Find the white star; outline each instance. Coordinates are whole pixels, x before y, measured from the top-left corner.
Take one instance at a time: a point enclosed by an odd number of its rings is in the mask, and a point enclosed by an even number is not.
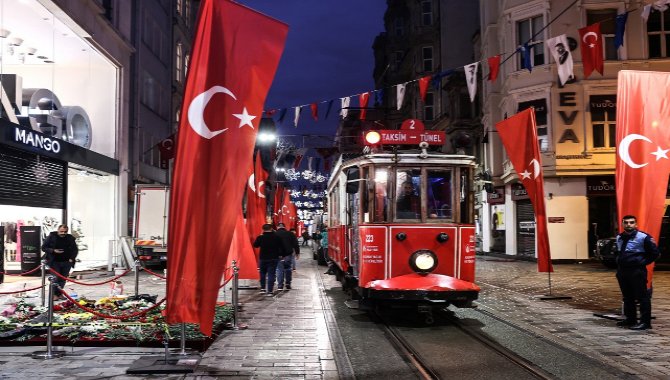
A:
[[[530,179],[531,177],[531,173],[527,171],[529,170],[525,170],[521,173],[520,174],[522,175],[522,179]]]
[[[657,146],[657,151],[650,154],[657,156],[656,157],[656,161],[660,160],[662,158],[668,159],[668,158],[667,154],[670,149],[666,149],[664,150],[659,147],[661,146]]]
[[[246,108],[244,106],[242,114],[234,114],[232,115],[240,119],[240,123],[239,128],[241,128],[246,125],[249,125],[252,129],[254,128],[251,122],[252,120],[256,118],[256,116],[252,115],[249,114]]]

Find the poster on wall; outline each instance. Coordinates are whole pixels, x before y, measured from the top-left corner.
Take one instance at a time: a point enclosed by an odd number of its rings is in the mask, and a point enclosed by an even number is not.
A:
[[[492,205],[491,210],[492,230],[497,231],[501,231],[505,230],[505,205]]]
[[[29,271],[40,265],[41,253],[41,228],[38,226],[21,226],[20,231],[21,241],[20,245],[21,249],[21,271],[24,272]],[[34,272],[38,275],[42,273]]]

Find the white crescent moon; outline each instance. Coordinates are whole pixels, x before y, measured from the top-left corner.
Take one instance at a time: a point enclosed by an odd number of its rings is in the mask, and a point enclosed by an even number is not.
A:
[[[172,148],[174,144],[172,140],[173,139],[164,139],[161,144],[163,148],[168,149],[172,149]]]
[[[255,186],[254,181],[255,183],[255,174],[253,173],[249,176],[248,181],[248,185],[254,193],[255,192],[256,192]]]
[[[281,211],[282,215],[288,215],[289,213],[288,207],[287,205],[283,205],[281,208]],[[284,208],[286,208],[286,212],[285,213]]]
[[[264,196],[266,195],[261,192],[261,187],[264,186],[265,182],[266,181],[260,181],[258,184],[258,191],[254,190],[259,197],[262,198],[267,198]]]
[[[193,98],[188,109],[188,120],[191,127],[197,134],[206,139],[210,139],[226,131],[228,128],[216,131],[211,131],[206,124],[204,120],[203,114],[206,107],[211,98],[217,93],[224,93],[230,96],[234,99],[237,100],[234,94],[228,89],[222,86],[214,86]]]
[[[540,172],[540,165],[538,160],[536,159],[532,159],[530,163],[531,164],[533,165],[533,178],[535,179],[539,176]]]
[[[265,181],[260,181],[258,184],[258,189],[256,189],[255,182],[255,175],[256,174],[252,173],[249,178],[248,181],[248,185],[253,192],[260,198],[266,198],[265,193],[264,195],[261,191],[261,187],[265,184]]]
[[[592,35],[594,36],[596,42],[598,39],[598,35],[594,32],[589,32],[583,35],[582,39],[584,43],[589,43],[586,40],[587,36]]]
[[[649,163],[638,164],[634,162],[630,156],[630,152],[629,151],[631,143],[636,140],[643,140],[651,143],[651,140],[645,136],[638,134],[631,134],[623,138],[620,143],[618,147],[618,154],[622,161],[632,168],[637,169],[645,166]]]

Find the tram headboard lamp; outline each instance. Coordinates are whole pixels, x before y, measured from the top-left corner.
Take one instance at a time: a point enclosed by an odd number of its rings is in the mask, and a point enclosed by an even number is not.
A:
[[[440,232],[437,236],[436,239],[438,242],[443,243],[448,241],[449,240],[449,236],[448,234],[444,232]]]
[[[365,134],[365,141],[367,145],[374,145],[378,144],[381,140],[381,135],[379,132],[375,131],[370,131]]]
[[[396,234],[396,238],[398,241],[402,241],[406,240],[407,236],[407,234],[403,232],[398,232],[400,233]]]
[[[409,264],[413,271],[419,274],[427,274],[433,271],[437,267],[438,263],[437,257],[434,252],[429,250],[423,249],[415,251],[411,256],[410,255]]]

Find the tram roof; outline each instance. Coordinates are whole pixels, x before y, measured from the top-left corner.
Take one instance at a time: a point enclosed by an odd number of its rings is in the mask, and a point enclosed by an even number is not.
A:
[[[349,159],[340,158],[334,168],[333,174],[345,168],[365,164],[385,164],[408,165],[419,165],[424,166],[434,164],[442,164],[468,166],[475,166],[475,157],[468,155],[459,155],[431,152],[424,154],[420,151],[414,152],[405,152],[396,154],[390,153],[373,153]]]

